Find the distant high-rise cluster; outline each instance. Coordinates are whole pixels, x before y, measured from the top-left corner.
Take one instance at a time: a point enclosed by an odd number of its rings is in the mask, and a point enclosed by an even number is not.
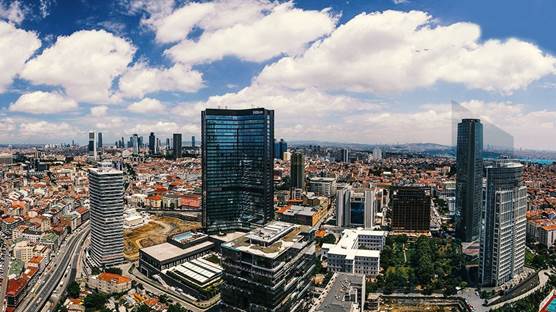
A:
[[[252,225],[261,225],[271,220],[274,215],[273,153],[274,147],[273,141],[274,135],[274,111],[261,108],[239,110],[217,109],[208,109],[202,112],[202,188],[203,226],[210,232],[217,232],[241,229],[250,229]]]
[[[284,160],[284,153],[286,153],[288,148],[287,142],[282,139],[281,138],[279,142],[276,142],[275,140],[274,147],[274,158]]]

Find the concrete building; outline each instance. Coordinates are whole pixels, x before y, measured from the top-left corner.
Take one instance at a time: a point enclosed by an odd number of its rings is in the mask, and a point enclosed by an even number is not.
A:
[[[331,177],[313,177],[309,179],[309,186],[310,192],[314,192],[317,195],[321,195],[329,197],[333,196],[336,192],[336,179]]]
[[[356,274],[360,274],[368,276],[378,276],[380,269],[380,252],[385,244],[386,236],[386,232],[382,231],[376,231],[360,229],[347,229],[343,231],[342,236],[337,244],[323,244],[322,249],[324,256],[328,258],[328,269],[334,272],[342,272]]]
[[[90,208],[91,234],[91,242],[89,250],[89,255],[94,265],[103,267],[108,266],[117,265],[123,262],[123,213],[124,209],[123,204],[123,172],[113,169],[109,163],[101,163],[101,167],[89,169],[89,176]]]
[[[90,289],[96,289],[102,293],[111,294],[115,294],[127,292],[131,287],[131,280],[127,277],[117,274],[103,272],[98,275],[94,276],[90,276],[87,281],[87,284]]]
[[[341,227],[358,227],[371,228],[373,227],[376,214],[375,189],[368,188],[364,189],[355,189],[350,186],[345,187],[337,190],[336,197],[336,211],[337,225]]]
[[[312,309],[311,312],[361,312],[365,311],[365,303],[366,289],[365,277],[361,275],[337,272],[332,277],[319,298],[316,308]]]
[[[269,311],[278,312],[301,311],[311,302],[308,298],[310,294],[311,280],[315,266],[315,249],[313,241],[314,232],[311,228],[282,222],[272,222],[230,242],[222,244],[222,263],[224,270],[221,292],[222,303],[220,311]]]
[[[523,270],[525,253],[526,233],[527,188],[522,182],[523,165],[513,162],[502,161],[486,167],[485,203],[483,209],[483,227],[481,231],[479,265],[479,282],[484,286],[499,286],[509,281]]]

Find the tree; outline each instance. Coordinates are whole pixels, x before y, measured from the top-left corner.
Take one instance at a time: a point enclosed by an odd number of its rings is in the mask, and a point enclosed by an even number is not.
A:
[[[67,293],[70,298],[78,298],[80,294],[80,287],[78,283],[74,281],[70,283],[67,288]]]
[[[159,297],[159,302],[164,304],[168,302],[168,296],[165,294],[161,294]]]
[[[99,292],[96,292],[89,295],[87,295],[84,299],[84,303],[85,307],[91,309],[95,309],[97,310],[103,308],[107,301],[107,295],[103,293]]]
[[[167,312],[187,312],[187,310],[185,308],[178,304],[173,304],[169,306]]]
[[[91,271],[92,275],[97,275],[101,273],[100,269],[97,267],[93,267]]]
[[[153,310],[150,307],[143,303],[144,304],[142,304],[135,309],[135,312],[149,312]]]

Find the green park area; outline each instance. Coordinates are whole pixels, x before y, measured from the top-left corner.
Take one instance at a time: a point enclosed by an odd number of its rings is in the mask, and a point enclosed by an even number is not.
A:
[[[389,236],[381,254],[381,266],[384,274],[378,276],[376,281],[368,284],[368,292],[381,291],[387,294],[394,292],[421,292],[425,294],[430,294],[434,292],[452,295],[457,292],[456,287],[466,287],[465,259],[461,251],[460,245],[451,239],[435,238],[423,236],[416,238],[411,238],[403,236]]]

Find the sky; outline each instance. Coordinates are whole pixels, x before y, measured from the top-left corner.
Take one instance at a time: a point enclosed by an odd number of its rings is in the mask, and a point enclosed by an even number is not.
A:
[[[513,135],[516,148],[556,150],[556,105],[556,38],[553,34],[556,22],[549,13],[556,11],[556,2],[549,0],[465,0],[360,0],[338,1],[322,0],[290,1],[240,0],[217,1],[143,0],[91,1],[59,0],[20,1],[0,0],[0,144],[85,142],[89,130],[102,131],[105,143],[134,134],[146,136],[152,131],[163,140],[178,131],[186,138],[200,135],[200,114],[204,108],[240,108],[263,107],[275,110],[275,136],[290,141],[311,140],[367,144],[426,143],[451,144],[451,104],[454,100],[479,117]]]

